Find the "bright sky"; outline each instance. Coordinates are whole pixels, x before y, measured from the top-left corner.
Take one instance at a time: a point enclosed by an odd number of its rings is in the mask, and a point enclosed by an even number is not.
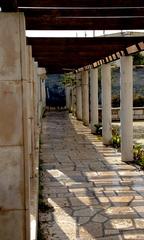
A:
[[[105,31],[93,31],[89,30],[85,31],[77,31],[73,30],[69,31],[56,31],[52,30],[54,31],[26,31],[26,35],[29,37],[85,37],[102,36],[103,34],[103,33],[108,34],[117,33],[121,31],[119,30],[108,31],[108,30],[104,32]],[[139,32],[144,33],[144,30],[123,30],[123,32]]]

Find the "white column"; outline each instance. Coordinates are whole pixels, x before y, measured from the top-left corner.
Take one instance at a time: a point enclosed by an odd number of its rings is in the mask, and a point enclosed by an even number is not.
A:
[[[90,104],[91,120],[91,132],[94,133],[95,131],[95,129],[94,124],[98,124],[98,70],[96,67],[95,69],[91,69],[90,72]]]
[[[82,82],[81,77],[81,73],[77,73],[76,76],[76,115],[78,120],[82,120],[82,87],[81,80]]]
[[[133,159],[133,69],[132,56],[122,56],[121,59],[120,79],[120,83],[121,89],[120,87],[121,105],[121,115],[120,113],[121,119],[121,144],[122,160],[125,161],[132,161]]]
[[[105,145],[109,145],[111,143],[112,137],[112,132],[111,115],[111,65],[109,64],[103,64],[101,69],[102,87],[102,130],[103,142]]]
[[[30,188],[29,163],[28,156],[28,113],[28,77],[26,60],[27,62],[27,54],[25,32],[25,21],[23,13],[0,13],[0,88],[0,161],[0,234],[0,239],[5,240],[11,239],[20,240],[30,240],[30,208],[29,204]]]
[[[84,125],[89,126],[89,86],[88,71],[83,71],[82,74],[82,118]]]
[[[46,104],[46,100],[45,87],[46,72],[45,68],[42,68],[38,67],[37,71],[38,75],[39,87],[39,113],[40,125],[41,127],[41,119],[45,109]]]
[[[70,85],[66,85],[65,88],[66,104],[67,111],[68,109],[70,112],[70,89],[71,89]]]

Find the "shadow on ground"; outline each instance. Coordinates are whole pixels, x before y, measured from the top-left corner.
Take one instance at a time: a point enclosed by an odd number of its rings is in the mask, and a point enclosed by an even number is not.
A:
[[[90,130],[80,122],[76,120],[71,116],[69,117],[67,112],[49,112],[43,120],[41,139],[40,162],[40,180],[42,188],[42,199],[50,206],[50,211],[43,212],[39,212],[39,222],[41,231],[43,234],[43,239],[54,240],[58,239],[63,240],[92,240],[97,239],[102,240],[137,239],[144,239],[144,184],[143,172],[139,172],[132,166],[121,162],[120,154],[116,153],[114,149],[105,147],[98,141],[94,135],[90,134]]]

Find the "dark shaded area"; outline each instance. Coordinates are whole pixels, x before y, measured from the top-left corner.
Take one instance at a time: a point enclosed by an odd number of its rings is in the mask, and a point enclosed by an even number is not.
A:
[[[46,105],[47,105],[49,110],[55,109],[56,110],[61,110],[65,109],[66,104],[65,95],[65,90],[64,86],[61,81],[61,75],[57,74],[51,74],[53,75],[48,75],[48,77],[46,81]]]

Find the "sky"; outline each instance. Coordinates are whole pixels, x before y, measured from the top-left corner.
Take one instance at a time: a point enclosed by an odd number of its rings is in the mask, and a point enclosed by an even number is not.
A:
[[[52,30],[54,31],[26,31],[26,36],[31,37],[93,37],[101,36],[105,33],[106,34],[108,34],[117,33],[121,31],[119,30],[108,31],[108,30],[104,32],[105,31],[93,31],[89,30],[85,31],[77,31],[73,30],[69,31],[56,31]],[[126,30],[128,31],[123,30],[123,32],[143,32],[144,34],[144,30]]]

